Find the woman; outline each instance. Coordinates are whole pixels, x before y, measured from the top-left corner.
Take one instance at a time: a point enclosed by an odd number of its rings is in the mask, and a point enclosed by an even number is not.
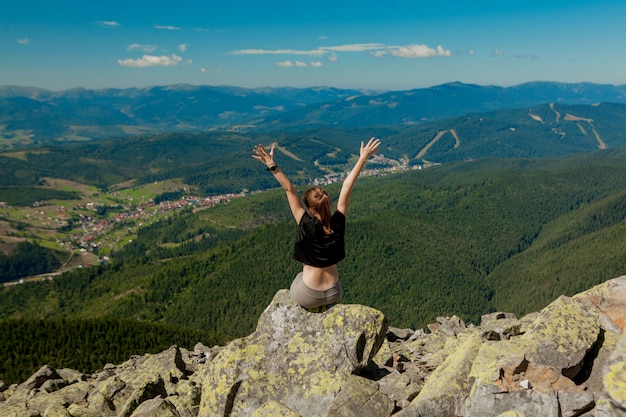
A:
[[[381,141],[372,137],[367,144],[361,142],[359,159],[344,181],[340,193],[335,213],[331,215],[331,202],[326,190],[318,187],[307,190],[303,197],[304,207],[297,191],[285,174],[280,170],[274,161],[274,146],[268,153],[262,145],[255,146],[253,157],[266,165],[268,170],[272,173],[285,191],[291,211],[298,226],[298,230],[293,257],[302,263],[304,269],[295,277],[290,289],[291,297],[302,306],[312,311],[325,311],[326,307],[340,302],[343,295],[336,264],[345,257],[344,240],[344,231],[350,196],[353,186],[369,157],[378,151]]]

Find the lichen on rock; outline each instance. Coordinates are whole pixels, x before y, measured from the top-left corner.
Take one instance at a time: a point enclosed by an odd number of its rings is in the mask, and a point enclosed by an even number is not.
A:
[[[375,309],[358,305],[337,305],[323,313],[310,313],[292,301],[287,290],[277,292],[272,302],[261,315],[255,332],[247,337],[234,341],[219,352],[212,362],[212,369],[203,382],[203,391],[200,414],[204,416],[220,416],[227,415],[247,417],[269,400],[275,400],[297,412],[303,417],[325,415],[342,386],[344,381],[367,365],[380,347],[385,337],[387,323],[383,314]]]

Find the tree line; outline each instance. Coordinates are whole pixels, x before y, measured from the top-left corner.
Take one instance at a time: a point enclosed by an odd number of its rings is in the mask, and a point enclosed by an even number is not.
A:
[[[176,345],[192,350],[196,343],[201,342],[210,347],[223,340],[214,332],[169,325],[159,325],[152,323],[144,323],[133,320],[99,319],[58,319],[52,320],[30,319],[14,319],[12,320],[0,320],[0,379],[8,384],[23,382],[42,366],[47,364],[54,368],[70,368],[85,373],[92,373],[103,368],[108,363],[119,364],[129,359],[131,355],[143,355],[147,353],[157,353]]]

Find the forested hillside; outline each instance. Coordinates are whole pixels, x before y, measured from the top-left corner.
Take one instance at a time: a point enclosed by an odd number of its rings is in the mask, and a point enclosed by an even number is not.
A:
[[[438,316],[455,314],[469,322],[477,322],[481,314],[500,309],[522,314],[546,304],[560,294],[572,294],[626,272],[626,151],[618,149],[562,159],[487,160],[452,164],[378,178],[361,178],[354,189],[347,231],[347,257],[339,266],[345,293],[344,302],[369,305],[385,312],[393,326],[420,328]],[[259,315],[278,289],[287,288],[300,267],[290,258],[295,228],[282,191],[274,190],[174,218],[141,230],[138,238],[116,255],[110,265],[73,271],[51,281],[4,288],[0,294],[2,319],[64,319],[85,318],[129,319],[191,327],[213,332],[216,342],[249,334]],[[338,192],[338,184],[328,188],[334,198]]]

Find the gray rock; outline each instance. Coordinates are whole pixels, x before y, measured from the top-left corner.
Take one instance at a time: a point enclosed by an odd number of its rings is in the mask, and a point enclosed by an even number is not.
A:
[[[433,333],[437,331],[444,334],[448,336],[455,336],[462,332],[466,329],[466,325],[460,318],[456,316],[450,317],[437,317],[437,323],[429,324],[428,327]]]
[[[155,398],[168,396],[165,390],[164,381],[159,377],[153,381],[149,381],[144,384],[142,384],[132,392],[119,413],[119,417],[129,417],[145,402]]]
[[[507,340],[514,336],[517,336],[521,334],[521,323],[514,315],[510,313],[497,312],[481,316],[481,328],[483,336],[486,340]]]
[[[202,399],[199,414],[206,417],[228,415],[234,417],[247,417],[269,400],[274,400],[297,412],[303,417],[315,417],[324,416],[348,379],[367,365],[383,343],[387,329],[386,319],[381,312],[364,306],[340,304],[323,313],[309,313],[291,299],[287,290],[281,290],[275,296],[272,302],[261,315],[255,332],[248,337],[234,341],[220,351],[211,363],[211,368],[203,382]]]
[[[519,414],[531,417],[560,417],[558,399],[555,393],[550,393],[536,392],[532,390],[522,390],[503,394],[492,391],[492,387],[481,385],[475,395],[471,407],[466,415],[469,417],[488,417],[492,416],[496,417],[506,413],[510,414],[513,411]]]
[[[18,390],[30,390],[40,388],[46,381],[50,380],[55,379],[55,380],[62,379],[58,373],[48,365],[44,365],[34,374],[26,381],[18,386]]]
[[[51,403],[46,409],[43,415],[43,417],[72,417],[62,403]]]
[[[167,399],[157,397],[143,402],[137,407],[130,417],[180,417],[180,415],[173,404]]]
[[[290,409],[277,401],[271,400],[260,407],[253,413],[251,417],[301,417],[298,413]]]
[[[398,413],[398,417],[454,417],[462,414],[465,400],[469,393],[471,386],[468,378],[474,359],[478,352],[483,341],[478,331],[471,331],[462,335],[458,349],[451,355],[429,376],[420,392],[407,408]]]
[[[595,406],[595,399],[593,393],[590,391],[568,390],[558,390],[558,399],[562,417],[577,417],[582,415],[583,413],[591,411]]]
[[[64,379],[47,379],[42,385],[40,389],[49,393],[56,391],[70,384]]]
[[[68,382],[68,384],[72,384],[81,381],[86,381],[89,377],[89,376],[81,372],[67,368],[63,368],[61,369],[57,369],[56,371],[60,377]]]
[[[399,340],[407,340],[411,337],[412,337],[415,332],[414,330],[410,329],[402,329],[394,327],[389,327],[387,334],[388,341],[389,340],[393,342]]]
[[[347,379],[343,385],[341,390],[332,403],[325,417],[371,417],[390,416],[394,408],[394,402],[386,395],[380,391],[377,383],[351,374]]]
[[[423,386],[412,380],[410,375],[406,373],[401,373],[395,370],[379,380],[379,387],[380,391],[387,395],[389,398],[399,404],[409,404],[417,395]]]

